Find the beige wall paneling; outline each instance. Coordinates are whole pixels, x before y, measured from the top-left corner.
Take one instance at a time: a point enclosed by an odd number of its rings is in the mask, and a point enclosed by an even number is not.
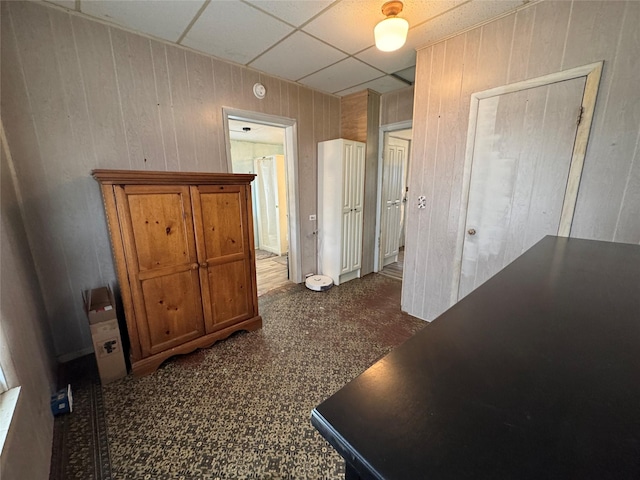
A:
[[[432,191],[435,178],[435,164],[434,160],[435,148],[438,132],[438,116],[440,112],[440,91],[436,86],[441,86],[445,44],[441,43],[427,50],[418,52],[418,56],[426,57],[425,62],[430,64],[425,70],[421,62],[417,63],[417,75],[425,71],[428,83],[431,87],[426,97],[422,98],[422,91],[416,91],[416,102],[414,112],[420,110],[424,115],[416,115],[413,129],[414,143],[414,161],[410,165],[409,185],[410,199],[408,212],[417,207],[417,196],[423,196],[427,199],[425,208],[415,210],[415,217],[411,216],[413,220],[408,222],[405,250],[405,263],[413,265],[416,271],[403,282],[403,292],[407,291],[408,306],[406,311],[422,311],[422,299],[425,288],[426,275],[416,273],[423,272],[431,267],[426,263],[429,250],[429,236],[420,234],[429,231],[432,212]]]
[[[96,156],[96,166],[103,168],[132,168],[130,161],[127,142],[123,126],[120,98],[114,65],[114,61],[109,29],[104,25],[75,16],[70,16],[73,38],[76,48],[86,105]],[[40,50],[40,45],[33,45],[36,52]]]
[[[18,7],[29,14],[29,21],[22,15],[11,15],[17,42],[17,46],[36,134],[39,154],[37,169],[44,174],[33,184],[21,185],[27,196],[42,195],[47,198],[46,203],[40,202],[34,207],[39,209],[44,222],[32,227],[44,233],[43,243],[38,245],[34,253],[38,259],[38,265],[44,265],[43,291],[50,310],[51,320],[55,328],[64,323],[70,325],[69,331],[57,343],[56,348],[64,348],[74,344],[90,345],[90,338],[79,293],[91,279],[100,278],[100,268],[95,256],[92,234],[85,229],[87,206],[86,183],[82,180],[74,177],[73,172],[86,161],[84,157],[78,134],[73,128],[75,122],[71,121],[71,112],[68,107],[66,85],[57,56],[64,56],[62,41],[56,41],[51,19],[59,13],[41,9],[35,5],[21,2]],[[47,287],[50,280],[61,287],[58,291]],[[13,126],[7,128],[8,139],[11,146]],[[29,169],[29,164],[23,164],[23,158],[15,156],[16,162]],[[21,155],[21,148],[16,148],[14,155]]]
[[[413,86],[381,95],[380,110],[380,125],[386,125],[408,121],[412,119],[413,115],[414,87]]]
[[[298,181],[299,203],[301,212],[300,230],[301,244],[302,274],[304,275],[317,272],[317,260],[316,256],[317,242],[317,236],[315,232],[315,222],[309,222],[309,213],[302,213],[306,212],[315,213],[317,202],[317,157],[315,152],[314,129],[314,120],[312,116],[313,108],[313,94],[311,90],[299,86],[298,93],[298,106],[300,118],[298,125]],[[314,198],[310,198],[313,191]]]
[[[562,70],[562,62],[563,54],[567,40],[567,29],[570,24],[570,15],[572,8],[572,2],[558,1],[544,1],[535,7],[535,19],[532,32],[532,38],[528,55],[527,78],[535,78]],[[519,37],[521,32],[514,32]]]
[[[227,166],[226,158],[221,155],[221,117],[214,107],[214,83],[212,62],[210,57],[192,52],[186,51],[187,76],[189,84],[190,109],[190,117],[194,129],[196,157],[196,163],[194,171],[213,172],[221,172],[226,170]]]
[[[267,112],[271,112],[272,114],[284,116],[283,111],[283,107],[287,107],[286,102],[283,106],[281,90],[281,81],[277,78],[262,74],[260,74],[257,81],[263,84],[266,88],[267,94],[260,102],[261,111]],[[251,84],[251,89],[253,88],[253,84]]]
[[[401,309],[406,312],[417,311],[413,303],[416,297],[416,283],[419,279],[418,272],[423,275],[422,268],[418,266],[419,256],[420,251],[418,242],[420,239],[418,233],[424,225],[425,216],[423,211],[417,209],[417,199],[423,190],[426,169],[425,144],[428,133],[428,122],[426,113],[430,105],[430,96],[431,90],[426,88],[419,88],[414,91],[414,105],[419,106],[421,115],[414,115],[411,160],[409,164],[408,183],[409,188],[405,213],[412,221],[406,221],[405,240],[405,256],[403,270],[403,279]],[[431,73],[433,61],[433,48],[428,48],[418,52],[419,61],[416,66],[416,85],[429,85],[431,81]],[[416,131],[423,132],[417,138]],[[414,215],[408,216],[413,209]]]
[[[446,284],[455,269],[455,249],[450,248],[450,239],[457,236],[462,179],[457,173],[463,164],[471,93],[603,60],[604,67],[572,226],[571,235],[577,237],[640,243],[640,222],[638,200],[640,196],[637,161],[638,128],[640,115],[640,92],[634,87],[640,71],[640,39],[637,35],[637,26],[640,22],[640,4],[636,2],[551,2],[543,1],[463,34],[467,38],[464,55],[457,60],[464,72],[456,120],[449,131],[436,127],[446,109],[455,108],[448,97],[451,93],[439,76],[450,57],[441,53],[456,37],[418,51],[417,75],[414,112],[422,112],[414,120],[413,161],[410,166],[410,193],[408,207],[407,239],[402,306],[411,314],[431,320],[451,305],[451,288]],[[454,146],[455,154],[450,160],[442,157],[441,142]],[[436,207],[450,211],[448,216],[431,212],[444,196],[451,205]],[[427,208],[418,210],[416,204],[417,195],[427,195]],[[438,168],[439,163],[453,161],[451,174]],[[442,100],[443,110],[434,107]],[[444,239],[439,232],[450,230]],[[443,136],[436,142],[433,135]]]
[[[165,45],[158,42],[149,42],[152,60],[157,106],[157,115],[160,126],[160,130],[165,168],[168,171],[180,171],[180,166],[175,131],[175,123],[173,113],[173,104],[171,96],[171,86],[170,82],[166,50]]]
[[[4,445],[0,462],[0,479],[45,479],[49,477],[53,424],[49,403],[49,396],[56,388],[56,365],[49,326],[40,287],[23,222],[24,214],[19,201],[20,192],[15,190],[13,180],[14,166],[0,124],[0,135],[2,142],[0,149],[0,195],[0,261],[2,268],[0,283],[0,357],[5,378],[9,388],[21,387],[19,398]],[[3,7],[2,15],[7,14]],[[3,49],[5,39],[3,30]]]
[[[605,61],[603,77],[584,169],[571,235],[582,238],[592,238],[630,243],[639,243],[640,216],[622,216],[621,212],[638,212],[639,206],[633,203],[634,193],[638,196],[637,181],[632,183],[633,161],[638,144],[638,127],[640,123],[640,92],[637,86],[640,73],[640,38],[637,33],[640,20],[640,2],[628,1],[623,11],[615,9],[622,18],[619,30],[612,30],[617,24],[601,12],[593,27],[604,18],[613,22],[608,37],[602,39],[604,45],[608,45],[610,53],[604,57]],[[574,8],[576,14],[584,8],[578,1]],[[603,33],[601,27],[597,27],[596,34],[599,38]],[[597,14],[592,9],[591,14]]]
[[[157,108],[158,101],[156,93],[151,47],[149,39],[119,29],[110,29],[111,39],[124,127],[129,153],[130,162],[133,169],[138,170],[166,170],[166,165],[160,124]]]
[[[88,174],[95,168],[130,168],[191,171],[227,171],[222,116],[222,106],[285,116],[296,120],[299,149],[299,177],[302,273],[316,272],[316,246],[315,225],[307,219],[316,211],[316,144],[339,131],[340,117],[339,99],[185,49],[97,23],[78,14],[35,2],[2,2],[2,116],[16,165],[17,180],[23,191],[25,223],[54,336],[56,353],[66,359],[93,349],[78,293],[83,289],[116,282],[100,191]],[[252,84],[260,80],[269,88],[266,101],[259,101],[252,93]]]
[[[459,120],[458,112],[462,108],[460,94],[463,77],[462,67],[458,59],[464,57],[465,47],[465,36],[459,36],[446,43],[443,54],[442,75],[440,82],[441,95],[439,105],[439,117],[437,121],[437,136],[432,136],[433,160],[432,183],[427,200],[430,211],[430,224],[441,226],[430,230],[428,243],[434,247],[427,251],[426,265],[431,269],[438,272],[437,276],[432,276],[425,278],[422,294],[422,309],[426,306],[425,298],[428,292],[433,292],[439,297],[445,294],[447,286],[444,282],[450,281],[452,274],[445,263],[446,255],[441,251],[448,252],[455,248],[454,234],[460,207],[460,196],[456,196],[457,191],[453,189],[449,190],[449,186],[455,184],[462,176],[462,169],[454,162],[458,145],[449,140]]]
[[[195,132],[193,127],[190,106],[190,97],[186,58],[186,51],[181,48],[165,45],[166,54],[174,123],[175,127],[174,135],[177,146],[178,160],[180,171],[195,171],[197,164],[196,158]]]

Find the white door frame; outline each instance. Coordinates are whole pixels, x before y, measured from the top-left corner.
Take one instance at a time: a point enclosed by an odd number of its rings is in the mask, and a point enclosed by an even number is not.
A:
[[[376,210],[376,227],[374,265],[374,273],[382,269],[380,262],[381,236],[382,195],[383,169],[384,139],[385,133],[412,128],[413,120],[409,120],[380,126],[379,131],[378,160],[377,187]],[[410,149],[407,156],[411,159],[411,153],[413,142],[411,142]],[[406,172],[408,186],[408,176],[409,172]]]
[[[287,180],[288,221],[289,237],[289,279],[296,283],[302,283],[300,231],[299,210],[298,175],[297,169],[298,161],[297,130],[296,120],[291,118],[231,108],[223,106],[223,123],[224,129],[228,171],[233,173],[229,129],[229,118],[255,123],[285,128],[285,139],[284,144]]]
[[[584,163],[585,154],[594,112],[597,93],[604,61],[598,62],[535,78],[471,94],[471,99],[463,175],[462,195],[454,269],[451,294],[451,304],[457,303],[458,298],[469,196],[478,112],[480,100],[513,92],[529,89],[582,77],[587,77],[582,102],[582,114],[581,121],[577,128],[572,154],[566,190],[561,213],[558,236],[569,237],[576,204],[580,180]]]

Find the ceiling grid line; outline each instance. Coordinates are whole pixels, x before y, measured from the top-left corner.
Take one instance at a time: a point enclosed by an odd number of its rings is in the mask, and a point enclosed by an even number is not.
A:
[[[415,82],[416,50],[451,37],[534,3],[539,0],[405,0],[403,9],[399,16],[407,20],[410,27],[405,45],[394,52],[381,52],[374,45],[373,28],[384,19],[381,8],[385,0],[166,0],[158,1],[132,0],[116,2],[107,0],[39,0],[54,8],[61,7],[74,14],[90,18],[222,60],[305,87],[340,96],[368,88],[382,94],[405,88]]]

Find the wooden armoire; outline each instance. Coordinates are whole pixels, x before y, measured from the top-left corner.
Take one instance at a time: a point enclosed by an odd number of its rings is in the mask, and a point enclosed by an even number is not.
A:
[[[222,174],[117,170],[93,170],[92,175],[101,185],[131,347],[130,355],[133,373],[139,375],[151,373],[168,357],[208,346],[238,330],[254,330],[261,327],[262,320],[258,312],[250,185],[254,174]]]

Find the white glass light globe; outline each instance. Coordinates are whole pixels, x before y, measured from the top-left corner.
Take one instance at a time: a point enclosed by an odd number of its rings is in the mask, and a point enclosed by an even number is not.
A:
[[[400,48],[405,44],[409,26],[408,21],[403,18],[396,17],[392,17],[384,20],[377,24],[374,29],[375,44],[379,50],[387,52],[394,51]]]

